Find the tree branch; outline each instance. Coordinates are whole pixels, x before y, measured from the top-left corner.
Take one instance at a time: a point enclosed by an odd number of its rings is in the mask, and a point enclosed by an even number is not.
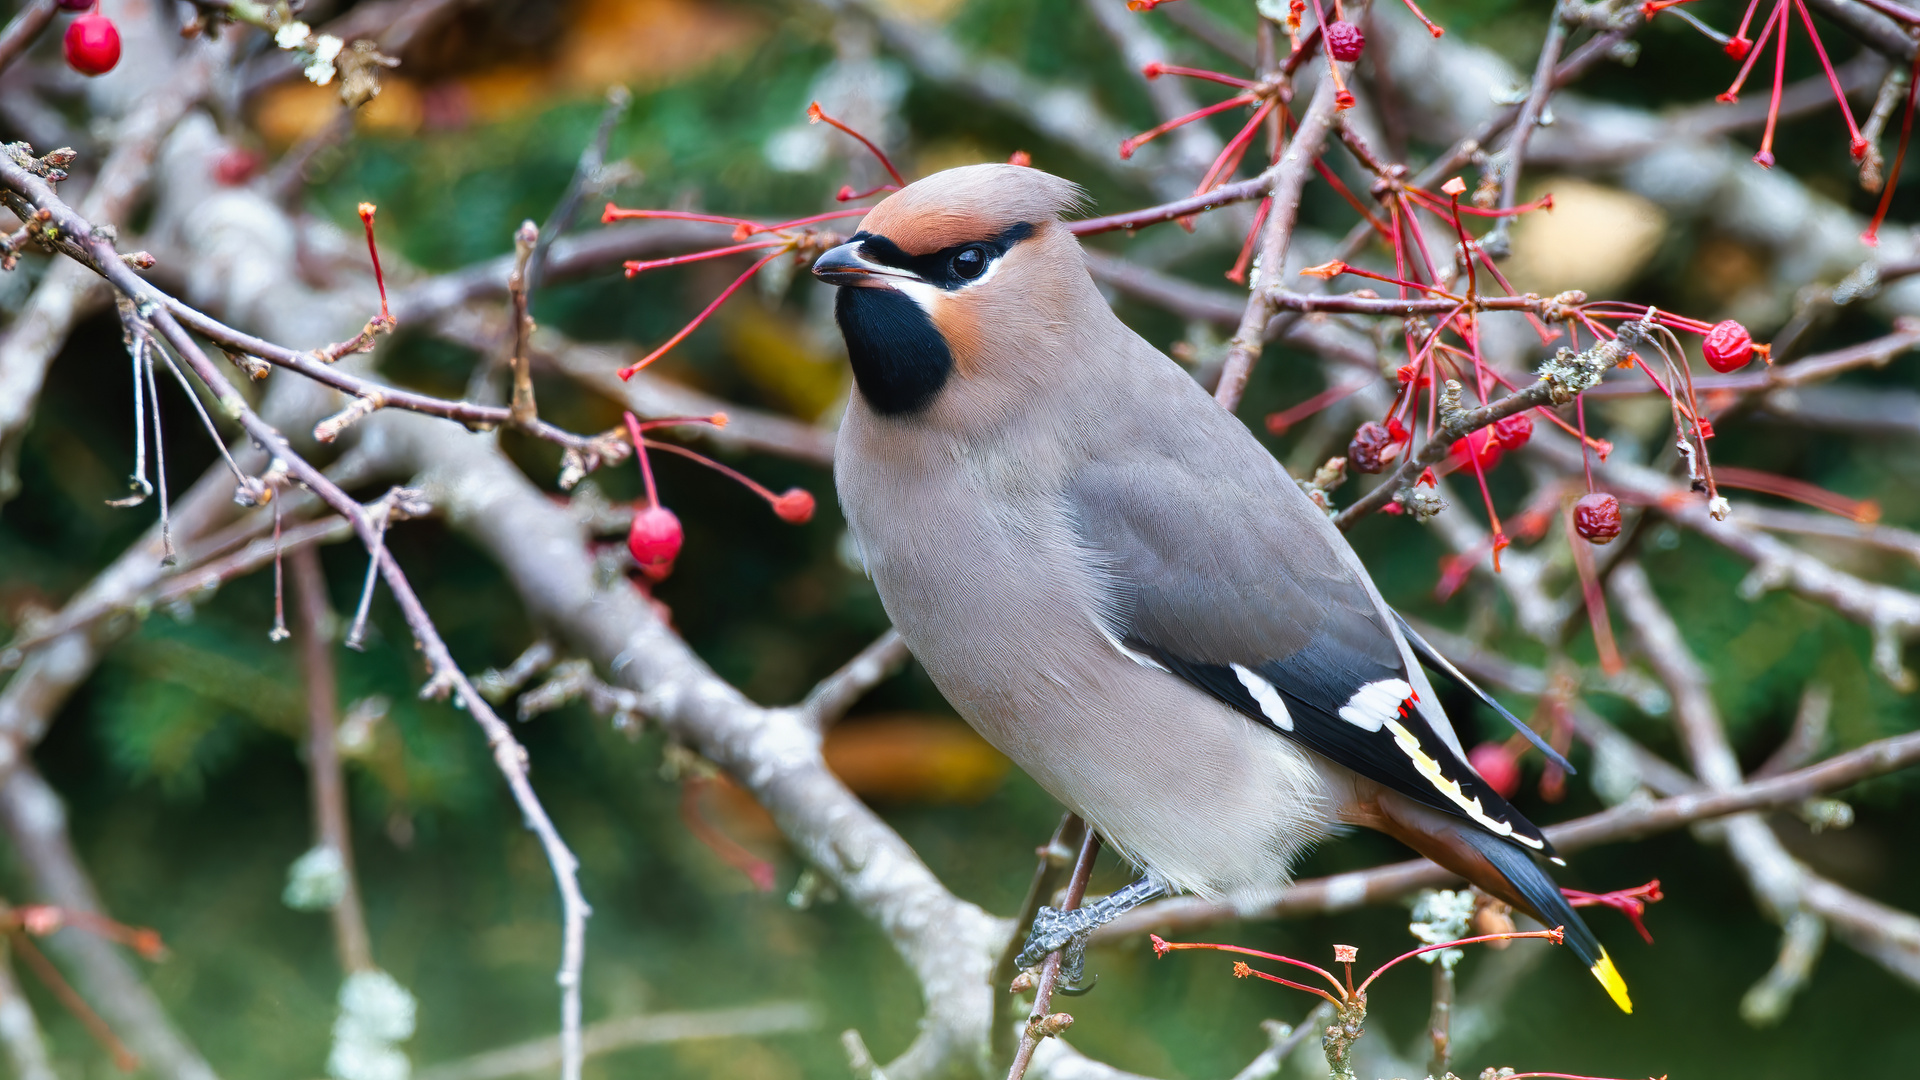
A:
[[[1214,398],[1229,411],[1236,411],[1247,382],[1263,348],[1268,324],[1276,309],[1268,288],[1273,281],[1282,277],[1305,183],[1332,127],[1336,111],[1333,69],[1326,69],[1292,139],[1286,144],[1269,187],[1272,201],[1246,306],[1237,331],[1231,340]]]

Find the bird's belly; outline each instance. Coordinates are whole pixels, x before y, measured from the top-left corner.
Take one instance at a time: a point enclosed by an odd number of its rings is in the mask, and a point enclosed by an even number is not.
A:
[[[1185,891],[1252,904],[1271,898],[1286,881],[1290,862],[1324,832],[1334,813],[1319,759],[1174,676],[1128,658],[1101,632],[1091,604],[1097,589],[1080,550],[1067,539],[1065,521],[1050,525],[1039,512],[1005,525],[988,512],[956,499],[914,523],[892,520],[885,530],[858,530],[868,567],[889,615],[936,684],[965,719],[1063,804],[1088,820],[1128,859],[1166,883]],[[860,512],[849,505],[849,518],[858,525]],[[894,500],[894,508],[927,503]]]

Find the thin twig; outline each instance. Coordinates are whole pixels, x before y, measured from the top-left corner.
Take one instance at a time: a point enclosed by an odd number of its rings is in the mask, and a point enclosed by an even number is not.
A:
[[[1268,323],[1275,309],[1267,286],[1282,276],[1304,187],[1335,120],[1335,65],[1328,66],[1290,142],[1284,147],[1270,188],[1271,202],[1257,265],[1258,274],[1250,275],[1252,290],[1237,332],[1233,335],[1214,397],[1227,410],[1236,411],[1252,370],[1263,349]]]
[[[157,999],[129,963],[119,947],[98,936],[70,926],[46,939],[50,948],[63,956],[87,1001],[153,1073],[168,1080],[215,1080],[215,1073],[173,1027]],[[70,913],[102,911],[98,894],[70,841],[65,806],[29,760],[18,761],[0,791],[0,826],[4,826],[13,852],[39,898]]]
[[[286,461],[291,475],[352,523],[370,553],[378,552],[377,564],[430,666],[429,692],[455,693],[482,730],[526,824],[540,841],[553,871],[563,906],[563,949],[558,981],[562,989],[561,1032],[563,1051],[562,1080],[579,1080],[582,1056],[580,1040],[580,973],[584,958],[585,921],[591,911],[578,887],[578,862],[559,835],[527,778],[527,753],[455,663],[443,639],[396,560],[382,545],[371,514],[319,470],[293,451],[283,436],[248,405],[167,307],[155,303],[153,325],[254,440]],[[93,235],[87,223],[56,197],[48,185],[8,159],[0,158],[0,181],[46,210],[62,232],[82,245],[98,271],[137,304],[155,301],[154,290],[132,272],[104,241]]]
[[[298,617],[302,673],[306,684],[308,716],[307,763],[313,809],[316,845],[330,849],[339,857],[343,882],[342,894],[331,910],[336,946],[343,971],[348,974],[374,970],[370,939],[363,914],[352,852],[351,831],[344,772],[337,747],[338,694],[333,653],[335,620],[318,556],[311,546],[301,546],[289,555]]]
[[[615,85],[607,90],[606,99],[594,136],[583,149],[567,188],[538,230],[539,237],[527,272],[526,292],[531,293],[543,285],[548,271],[549,256],[556,239],[570,228],[589,189],[599,193],[607,154],[612,134],[632,103],[632,94],[625,86]]]
[[[1369,493],[1335,516],[1335,524],[1343,530],[1409,491],[1425,471],[1445,458],[1454,442],[1472,432],[1512,415],[1553,403],[1555,390],[1549,380],[1541,379],[1520,390],[1475,409],[1461,410],[1449,417],[1443,410],[1441,428],[1422,447]]]
[[[1058,1034],[1073,1022],[1070,1015],[1048,1013],[1057,986],[1064,957],[1064,948],[1048,954],[1040,970],[1034,1002],[1008,1075],[1008,1080],[1022,1080],[1041,1039]],[[1083,899],[1100,846],[1099,834],[1091,828],[1086,829],[1061,908],[1062,912],[1078,909]]]
[[[1022,949],[1024,928],[1031,926],[1040,909],[1060,887],[1061,880],[1085,839],[1086,825],[1078,816],[1069,812],[1064,815],[1047,843],[1036,851],[1037,862],[1027,893],[1013,920],[1015,931],[1002,950],[989,981],[995,995],[990,1040],[994,1063],[1007,1062],[1010,1066],[1016,1047],[1015,1028],[1012,1022],[1017,998],[1010,988],[1018,972],[1017,959]]]
[[[514,234],[515,264],[508,280],[510,321],[513,343],[510,364],[512,383],[510,414],[515,424],[523,426],[532,424],[537,416],[530,370],[529,339],[534,326],[529,311],[529,264],[540,238],[539,228],[530,219],[523,222]]]
[[[1610,581],[1613,597],[1643,645],[1642,653],[1673,694],[1672,715],[1693,770],[1708,791],[1725,792],[1741,785],[1744,778],[1708,686],[1710,677],[1683,641],[1678,627],[1656,596],[1639,563],[1628,561],[1615,568]],[[1754,1023],[1771,1023],[1783,1015],[1793,995],[1805,984],[1824,933],[1824,924],[1804,906],[1805,873],[1758,813],[1731,815],[1718,829],[1765,914],[1784,929],[1781,959],[1769,975],[1748,992],[1741,1010]]]
[[[1529,95],[1523,104],[1503,153],[1503,172],[1499,208],[1512,209],[1516,204],[1520,177],[1527,146],[1535,125],[1545,113],[1547,102],[1554,89],[1554,76],[1567,36],[1567,26],[1556,0],[1549,15],[1549,24],[1536,66]],[[1495,228],[1505,230],[1512,218],[1501,218]]]

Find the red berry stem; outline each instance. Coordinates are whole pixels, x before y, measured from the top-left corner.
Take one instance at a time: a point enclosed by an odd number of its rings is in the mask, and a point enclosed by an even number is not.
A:
[[[633,413],[626,411],[623,415],[638,462],[645,488],[649,506],[659,506],[656,487],[646,449],[650,442],[643,437],[641,423]]]
[[[782,519],[797,524],[810,520],[814,507],[814,500],[811,494],[800,488],[793,488],[784,493],[776,494],[758,482],[734,469],[688,448],[673,443],[645,440],[645,446],[683,456],[733,479],[766,501]]]
[[[374,231],[375,204],[368,202],[361,202],[358,207],[358,215],[363,222],[371,259],[381,300],[381,321],[390,326],[395,322],[390,313],[382,268],[378,254]]]

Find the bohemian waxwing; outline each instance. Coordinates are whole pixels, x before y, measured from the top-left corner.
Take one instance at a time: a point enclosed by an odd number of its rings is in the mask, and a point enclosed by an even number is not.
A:
[[[1564,926],[1566,941],[1622,1008],[1631,1010],[1625,986],[1605,951],[1535,858],[1558,859],[1542,834],[1473,771],[1415,656],[1465,682],[1389,609],[1346,540],[1246,428],[1181,368],[1122,323],[1097,290],[1063,218],[1083,197],[1075,184],[1026,166],[982,165],[951,169],[906,186],[871,209],[850,241],[821,255],[812,271],[831,285],[856,384],[838,436],[834,478],[850,530],[889,617],[942,692],[969,723],[1144,873],[1135,883],[1074,913],[1043,912],[1020,960],[1024,966],[1065,945],[1074,969],[1091,929],[1144,900],[1176,890],[1251,908],[1277,896],[1302,852],[1346,823],[1379,829],[1548,926]]]

